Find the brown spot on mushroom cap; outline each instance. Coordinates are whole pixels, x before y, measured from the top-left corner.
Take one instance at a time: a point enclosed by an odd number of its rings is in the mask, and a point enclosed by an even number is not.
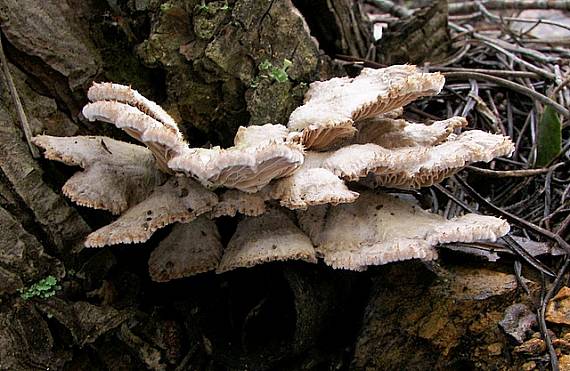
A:
[[[112,83],[94,83],[88,91],[88,98],[91,102],[104,101],[116,101],[130,105],[137,108],[144,113],[163,124],[177,136],[181,136],[177,124],[173,118],[163,109],[159,105],[143,96],[135,90],[128,86]]]
[[[236,231],[225,250],[217,272],[220,273],[242,267],[250,267],[255,265],[273,261],[300,260],[316,263],[315,251],[310,240],[293,222],[282,210],[272,209],[259,217],[247,217],[239,223]]]
[[[429,125],[411,123],[401,119],[398,120],[380,117],[360,121],[357,125],[358,131],[354,143],[362,144],[371,143],[377,144],[385,148],[392,149],[404,147],[411,147],[420,146],[427,147],[436,145],[442,143],[453,133],[455,129],[467,126],[467,120],[462,117],[455,117],[440,121],[436,121]]]
[[[353,134],[357,131],[352,127],[353,122],[388,112],[405,105],[422,96],[437,94],[444,85],[444,77],[438,73],[421,73],[415,66],[407,65],[397,65],[381,69],[374,69],[364,68],[359,76],[352,78],[334,78],[327,81],[312,83],[305,97],[305,104],[292,112],[288,125],[291,130],[303,131],[303,137],[302,142],[306,148],[323,149],[335,142],[335,138],[344,138]]]
[[[229,188],[235,188],[242,191],[251,193],[256,192],[265,186],[273,179],[287,176],[293,173],[304,161],[303,150],[300,145],[289,143],[265,143],[259,146],[235,147],[227,149],[222,149],[218,147],[210,149],[189,149],[182,154],[170,160],[168,166],[173,170],[183,172],[199,180],[204,186],[212,188],[223,186]]]
[[[458,242],[473,242],[479,240],[493,240],[509,232],[509,224],[502,220],[494,217],[470,214],[449,220],[421,209],[414,200],[402,195],[398,198],[378,192],[364,191],[355,203],[330,207],[326,213],[321,207],[315,210],[309,209],[299,218],[302,228],[311,236],[318,255],[323,257],[325,262],[335,268],[361,270],[370,265],[379,265],[401,260],[414,259],[430,260],[438,257],[434,246],[441,243]]]
[[[510,155],[514,149],[514,145],[508,137],[488,133],[477,130],[472,130],[463,133],[458,136],[451,135],[446,142],[432,147],[405,147],[393,149],[387,149],[375,144],[351,145],[331,153],[323,163],[323,167],[328,169],[338,176],[348,180],[356,180],[367,176],[366,185],[406,188],[413,188],[429,186],[458,171],[470,163],[481,161],[490,162],[494,157]]]
[[[216,223],[202,216],[189,223],[174,225],[169,235],[159,243],[158,247],[151,253],[149,260],[149,272],[153,281],[160,282],[166,282],[172,280],[191,276],[216,269],[221,259],[223,249]]]
[[[114,222],[90,234],[85,241],[85,247],[99,247],[124,243],[139,243],[147,241],[155,231],[169,224],[177,222],[188,223],[200,215],[211,210],[217,202],[217,196],[190,179],[182,177],[172,177],[164,185],[156,187],[148,198],[128,210]],[[182,194],[182,189],[187,189],[186,196]]]
[[[266,212],[265,202],[268,198],[265,188],[255,193],[247,193],[236,190],[226,190],[220,197],[220,201],[214,208],[211,213],[211,217],[216,218],[222,216],[234,216],[238,213],[249,216],[258,216]]]
[[[117,127],[122,129],[134,138],[145,144],[152,151],[156,158],[157,164],[164,172],[171,173],[171,171],[166,165],[169,159],[185,150],[187,145],[179,131],[175,130],[141,111],[137,108],[128,104],[115,101],[97,101],[86,105],[83,109],[83,115],[91,121],[97,120],[113,124]]]
[[[165,180],[165,175],[158,171],[155,165],[155,160],[151,152],[144,147],[119,141],[106,137],[95,136],[55,137],[42,135],[33,138],[33,144],[45,149],[44,156],[49,159],[59,161],[69,165],[81,166],[85,171],[75,173],[63,186],[63,193],[78,205],[107,210],[115,214],[119,214],[141,201],[152,192],[153,188]]]

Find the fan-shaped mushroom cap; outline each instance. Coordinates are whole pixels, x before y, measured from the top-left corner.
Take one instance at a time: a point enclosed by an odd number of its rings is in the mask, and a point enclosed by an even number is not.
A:
[[[139,243],[147,241],[155,231],[169,224],[176,222],[188,223],[200,215],[211,210],[217,202],[217,196],[192,180],[184,177],[172,177],[164,185],[156,187],[150,196],[143,201],[131,208],[114,222],[97,230],[89,235],[84,243],[86,247],[99,247],[124,243]]]
[[[378,192],[364,191],[356,202],[325,209],[321,207],[303,212],[299,219],[301,226],[313,240],[318,254],[324,258],[325,263],[335,268],[361,270],[370,265],[379,265],[402,260],[413,259],[432,260],[438,256],[434,246],[441,243],[458,242],[473,242],[479,240],[493,240],[509,232],[509,225],[504,221],[494,217],[471,214],[448,220],[421,209],[415,201],[406,200]]]
[[[354,202],[358,197],[358,193],[349,190],[345,183],[330,171],[322,168],[313,168],[309,169],[302,169],[298,171],[291,176],[278,181],[273,188],[271,195],[273,199],[279,199],[281,205],[290,209],[306,209],[308,206],[326,204],[338,205],[337,204]]]
[[[149,100],[133,89],[128,86],[111,83],[93,83],[88,92],[88,98],[91,102],[104,101],[116,101],[133,106],[149,116],[165,125],[172,132],[181,137],[178,126],[174,119],[164,110],[159,105],[154,102]]]
[[[172,280],[191,276],[216,269],[221,259],[223,248],[216,224],[207,218],[202,216],[189,223],[174,225],[169,235],[159,243],[158,247],[151,253],[149,260],[149,272],[152,280],[156,282],[166,282]]]
[[[225,150],[218,147],[210,149],[195,148],[186,150],[183,154],[173,158],[169,161],[168,166],[175,171],[183,172],[197,179],[205,186],[211,188],[223,186],[229,188],[233,188],[250,193],[255,192],[265,186],[273,179],[291,175],[304,161],[303,149],[300,145],[291,143],[267,143],[259,146],[233,147]]]
[[[325,204],[335,204],[353,202],[358,197],[358,193],[349,190],[345,183],[329,170],[320,167],[326,155],[325,153],[307,152],[305,155],[305,162],[294,174],[288,177],[277,180],[271,187],[271,198],[280,200],[280,205],[292,209],[305,209],[309,206]]]
[[[323,167],[329,169],[336,175],[348,180],[357,180],[368,175],[366,182],[375,186],[380,186],[404,188],[413,188],[429,186],[458,171],[468,164],[474,162],[483,161],[487,162],[498,156],[510,155],[514,149],[514,145],[508,137],[488,133],[477,130],[463,132],[460,136],[451,135],[446,142],[433,147],[407,147],[392,149],[387,149],[375,144],[350,145],[332,153],[328,157],[323,163]]]
[[[240,126],[234,138],[234,145],[237,147],[249,147],[258,146],[269,142],[278,143],[282,143],[286,141],[289,131],[285,126],[277,124],[267,124],[263,125],[253,125],[246,127]]]
[[[214,208],[211,213],[211,217],[216,218],[222,216],[234,216],[238,213],[249,216],[258,216],[266,212],[265,201],[269,199],[264,187],[263,189],[255,193],[247,193],[236,190],[226,190],[220,197],[220,201]]]
[[[467,120],[462,117],[454,117],[446,120],[436,121],[429,125],[411,123],[401,119],[398,120],[380,117],[363,120],[357,124],[358,132],[355,139],[355,143],[363,144],[370,143],[377,144],[385,148],[392,149],[403,147],[411,147],[420,146],[427,147],[436,145],[442,143],[452,134],[455,129],[467,126]]]
[[[46,158],[81,167],[86,170],[74,174],[63,186],[63,193],[78,205],[111,211],[114,214],[119,214],[141,201],[150,194],[155,186],[165,180],[165,176],[156,169],[154,157],[148,149],[141,146],[118,141],[107,137],[94,136],[56,137],[41,135],[33,138],[32,142],[45,150],[44,154]]]
[[[128,104],[115,101],[98,101],[96,102],[87,104],[83,109],[83,115],[91,121],[98,120],[114,124],[117,127],[122,129],[134,138],[145,144],[154,154],[161,169],[166,172],[171,172],[166,165],[169,159],[187,149],[187,145],[178,129],[166,125],[143,112],[137,108]]]
[[[422,96],[433,95],[438,93],[444,85],[444,77],[438,73],[421,73],[415,66],[405,65],[398,65],[380,69],[363,69],[360,75],[355,78],[336,78],[326,81],[312,83],[305,97],[305,104],[292,112],[288,125],[291,130],[303,131],[302,143],[306,148],[319,149],[326,148],[340,139],[351,136],[357,131],[352,125],[354,121],[371,117],[388,112],[405,105]]]
[[[217,272],[221,273],[241,267],[250,267],[255,265],[273,261],[296,260],[302,260],[316,264],[315,251],[310,240],[293,222],[282,210],[272,209],[262,215],[257,217],[247,217],[238,224],[237,229],[225,250]]]

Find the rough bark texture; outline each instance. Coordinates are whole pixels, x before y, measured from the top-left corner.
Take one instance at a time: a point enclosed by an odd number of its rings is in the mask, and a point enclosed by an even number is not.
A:
[[[364,320],[356,345],[352,368],[356,370],[367,369],[478,369],[490,367],[501,369],[514,367],[505,356],[509,347],[507,340],[497,325],[510,303],[522,301],[528,302],[529,298],[519,292],[515,276],[479,267],[471,268],[453,267],[436,275],[422,266],[412,270],[410,266],[397,265],[386,270],[387,277],[380,276],[374,279],[371,299],[366,308]]]
[[[415,13],[413,17],[403,18],[391,24],[383,38],[378,42],[376,56],[378,62],[388,65],[406,63],[422,64],[428,62],[435,63],[444,59],[448,54],[451,43],[447,25],[448,7],[447,0],[437,0],[427,7]]]

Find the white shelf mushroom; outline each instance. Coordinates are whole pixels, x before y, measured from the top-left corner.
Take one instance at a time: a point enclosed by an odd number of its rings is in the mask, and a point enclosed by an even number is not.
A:
[[[85,245],[91,247],[146,242],[158,228],[177,222],[190,224],[177,225],[153,252],[149,261],[149,271],[153,280],[162,282],[216,269],[218,273],[272,261],[299,260],[315,263],[317,255],[332,267],[361,270],[368,266],[415,258],[428,260],[437,258],[436,244],[494,239],[508,232],[508,224],[501,219],[469,214],[449,221],[421,209],[415,202],[369,190],[355,192],[349,182],[356,181],[374,187],[411,188],[429,186],[458,171],[468,164],[510,154],[514,147],[509,138],[476,130],[453,133],[467,124],[464,118],[456,117],[426,125],[402,121],[402,106],[419,97],[439,93],[444,83],[443,75],[422,73],[413,66],[393,66],[380,70],[365,69],[355,78],[338,78],[311,84],[304,104],[292,113],[287,126],[271,124],[239,128],[231,148],[190,148],[174,120],[159,106],[129,87],[110,83],[94,84],[87,95],[91,101],[82,111],[89,120],[109,121],[146,145],[149,149],[103,137],[81,137],[59,138],[39,135],[33,142],[45,150],[46,158],[80,166],[85,170],[72,176],[62,190],[73,201],[81,205],[108,210],[121,217],[87,236]],[[210,219],[225,216],[235,217],[238,213],[244,215],[224,252],[216,226]],[[286,208],[307,210],[298,212],[299,229],[288,211],[276,205]],[[218,195],[208,189],[229,187]]]
[[[33,138],[33,144],[45,150],[44,155],[48,159],[62,162],[68,165],[83,167],[84,171],[75,173],[63,186],[63,193],[78,205],[110,211],[114,214],[119,214],[143,200],[151,193],[154,187],[164,182],[167,178],[155,167],[155,160],[152,154],[147,148],[115,140],[107,137],[89,136],[80,136],[71,138],[40,135]]]
[[[173,177],[164,184],[155,188],[148,198],[128,210],[114,222],[91,233],[84,242],[86,247],[99,247],[124,243],[139,243],[147,241],[155,231],[165,226],[176,222],[189,223],[200,215],[210,211],[217,202],[217,196],[190,179],[182,177]]]
[[[216,269],[222,257],[223,247],[216,223],[201,215],[191,223],[185,224],[176,224],[169,235],[163,240],[151,254],[148,262],[150,275],[153,281],[160,282],[166,282],[172,280],[191,276]]]
[[[438,73],[421,73],[415,66],[407,65],[397,65],[381,69],[364,68],[358,77],[352,78],[344,77],[310,83],[310,87],[305,96],[305,104],[297,109],[291,114],[288,125],[291,130],[302,131],[301,143],[307,148],[320,150],[328,148],[344,138],[353,136],[356,132],[354,122],[392,111],[407,104],[420,97],[437,94],[442,88],[444,84],[444,77]]]
[[[392,262],[411,259],[432,260],[438,257],[434,247],[440,243],[459,242],[473,242],[479,240],[493,240],[509,232],[509,224],[503,220],[494,217],[471,214],[449,220],[421,209],[415,200],[400,198],[379,192],[364,191],[356,202],[332,207],[323,206],[300,213],[299,220],[301,227],[311,238],[316,248],[318,256],[323,258],[325,263],[333,267],[354,270],[364,270],[367,266],[386,264]]]
[[[273,261],[300,260],[316,263],[315,251],[310,240],[281,209],[270,209],[263,215],[256,217],[247,217],[239,223],[237,229],[225,250],[217,272],[221,273],[238,268],[252,266]]]

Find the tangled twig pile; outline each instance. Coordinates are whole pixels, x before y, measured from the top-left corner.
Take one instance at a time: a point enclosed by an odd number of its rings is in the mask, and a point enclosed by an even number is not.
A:
[[[402,113],[402,106],[420,97],[437,94],[445,83],[440,73],[421,73],[413,66],[405,65],[373,70],[365,68],[357,78],[338,78],[311,84],[303,105],[292,113],[287,126],[270,124],[240,128],[231,148],[189,148],[175,121],[157,105],[128,87],[106,83],[93,85],[89,92],[90,103],[82,111],[88,119],[113,123],[148,148],[103,137],[35,137],[33,143],[44,149],[46,158],[83,167],[63,187],[64,194],[78,204],[120,214],[118,220],[88,235],[84,245],[91,247],[146,242],[157,229],[180,221],[150,256],[149,268],[154,281],[165,281],[215,269],[220,272],[270,261],[296,259],[315,262],[319,256],[332,267],[361,270],[368,266],[415,258],[429,260],[438,256],[434,246],[441,243],[493,240],[508,233],[509,225],[499,218],[470,214],[448,220],[423,210],[411,197],[390,195],[373,188],[384,187],[407,189],[432,185],[455,173],[470,163],[510,155],[514,147],[508,137],[475,130],[454,134],[467,124],[465,118],[455,117],[427,125],[410,123],[398,118]],[[215,224],[209,218],[245,214],[227,247],[223,247]]]

